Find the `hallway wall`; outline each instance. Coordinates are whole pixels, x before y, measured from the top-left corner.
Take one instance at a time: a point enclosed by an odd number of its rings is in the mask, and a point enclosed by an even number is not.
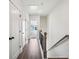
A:
[[[47,49],[48,49],[52,46],[65,35],[69,34],[69,14],[68,16],[69,12],[68,14],[69,10],[68,12],[69,7],[67,6],[69,6],[68,2],[69,4],[68,0],[60,0],[60,1],[52,11],[48,16],[48,22],[47,20],[48,24],[48,30],[47,28],[48,32],[48,36],[47,45]],[[48,57],[52,58],[59,57],[68,57],[69,51],[68,52],[69,49],[68,44],[69,42],[68,41],[63,44],[54,49],[53,49],[50,51],[48,51]],[[62,47],[61,48],[61,46],[62,46]]]
[[[47,16],[40,16],[40,28],[42,29],[43,33],[46,32],[47,32]]]

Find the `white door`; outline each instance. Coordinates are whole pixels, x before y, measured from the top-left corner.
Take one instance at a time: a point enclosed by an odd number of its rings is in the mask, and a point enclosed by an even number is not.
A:
[[[23,19],[22,22],[22,36],[23,48],[26,42],[25,37],[25,32],[26,34],[25,29],[25,19]]]
[[[22,52],[23,44],[22,32],[22,15],[20,13],[19,18],[19,44],[20,54]]]
[[[9,25],[10,37],[14,37],[14,39],[10,40],[9,39],[9,43],[10,47],[9,45],[10,51],[9,49],[10,53],[10,56],[9,54],[10,58],[11,59],[16,59],[19,54],[19,49],[20,51],[19,46],[19,16],[18,11],[10,2],[9,8],[10,6],[10,11],[9,18],[10,16],[9,21],[10,19],[9,23],[11,23]]]

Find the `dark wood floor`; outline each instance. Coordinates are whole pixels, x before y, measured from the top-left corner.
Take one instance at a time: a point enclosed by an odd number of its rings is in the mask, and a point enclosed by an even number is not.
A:
[[[37,39],[30,39],[28,44],[25,45],[23,51],[18,57],[17,59],[42,59],[42,56],[39,44]]]

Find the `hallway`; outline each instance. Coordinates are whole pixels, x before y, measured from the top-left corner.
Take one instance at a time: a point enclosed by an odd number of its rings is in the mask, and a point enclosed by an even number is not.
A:
[[[10,20],[9,23],[9,59],[61,59],[59,58],[64,59],[64,58],[68,59],[69,55],[69,12],[68,14],[69,10],[69,0],[9,0],[9,17],[10,15],[9,20]]]
[[[23,51],[18,57],[17,59],[42,59],[42,56],[40,48],[39,41],[38,39],[29,39],[29,43],[24,46]]]

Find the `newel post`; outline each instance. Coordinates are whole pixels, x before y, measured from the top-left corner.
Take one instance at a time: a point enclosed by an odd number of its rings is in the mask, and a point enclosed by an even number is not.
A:
[[[43,45],[44,49],[43,51],[44,53],[44,58],[47,58],[47,51],[46,46],[47,36],[47,32],[44,32],[44,44],[43,42],[44,46]]]

